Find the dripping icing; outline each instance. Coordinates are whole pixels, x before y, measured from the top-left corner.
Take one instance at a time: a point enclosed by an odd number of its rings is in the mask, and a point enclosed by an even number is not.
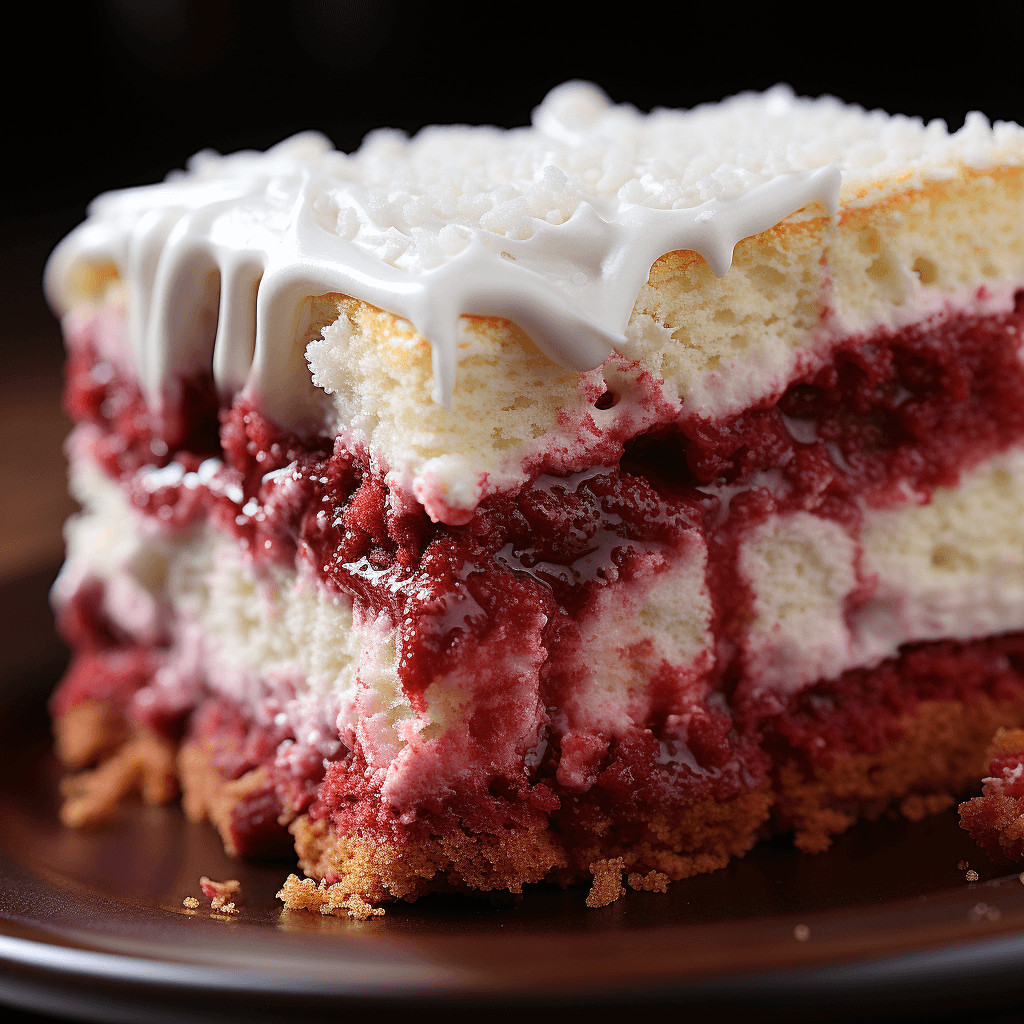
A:
[[[356,163],[367,149],[397,156],[419,143],[378,132],[352,158],[334,151],[324,136],[305,132],[264,153],[197,154],[186,173],[172,174],[164,183],[101,195],[91,206],[89,219],[59,245],[46,271],[47,295],[60,313],[84,297],[77,283],[84,267],[112,262],[127,287],[128,332],[139,378],[152,404],[157,404],[167,379],[211,368],[219,391],[228,398],[241,390],[285,427],[302,416],[293,366],[303,306],[310,295],[341,292],[406,318],[431,344],[435,401],[447,406],[456,382],[461,315],[503,316],[523,329],[546,355],[565,368],[581,372],[599,366],[622,339],[637,295],[659,256],[687,248],[701,254],[717,277],[728,271],[736,244],[816,202],[832,215],[837,209],[841,173],[834,165],[758,178],[741,174],[742,185],[693,205],[655,206],[649,198],[603,193],[576,195],[567,217],[558,208],[510,229],[499,219],[453,217],[435,233],[379,229],[381,194],[359,180]],[[573,82],[554,91],[535,113],[533,129],[429,129],[420,136],[482,147],[529,134],[564,148],[577,146],[603,114],[640,120],[640,115],[615,107],[594,87]],[[216,334],[195,330],[203,299],[220,291]],[[540,168],[541,185],[568,193],[567,177],[553,165]],[[519,214],[524,207],[523,196],[514,196],[496,209]],[[419,242],[415,261],[405,258],[408,236]]]

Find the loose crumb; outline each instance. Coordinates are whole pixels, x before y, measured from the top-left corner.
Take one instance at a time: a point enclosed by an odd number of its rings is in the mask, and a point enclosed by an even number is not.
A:
[[[178,792],[173,745],[152,733],[140,732],[95,768],[62,779],[60,787],[64,802],[60,810],[61,823],[69,827],[92,827],[104,824],[113,818],[125,799],[134,793],[139,793],[148,805],[161,805],[172,799]]]
[[[965,877],[968,882],[974,882],[979,880],[979,873],[975,870],[972,869],[967,871]]]
[[[969,869],[969,862],[963,859],[958,862],[957,869],[963,871]]]
[[[336,915],[342,910],[346,911],[348,916],[360,921],[385,914],[384,908],[374,907],[357,895],[346,892],[340,882],[328,887],[323,879],[318,883],[311,878],[301,879],[294,874],[290,874],[277,895],[288,909],[318,910],[322,915]]]
[[[591,890],[586,900],[586,906],[593,908],[603,907],[617,900],[625,891],[622,882],[622,875],[624,868],[624,862],[622,858],[612,858],[595,861],[589,866],[594,878]]]
[[[237,913],[236,903],[241,901],[241,883],[236,879],[232,879],[222,882],[213,881],[205,875],[200,878],[199,883],[204,895],[211,899],[211,909],[225,913]]]
[[[353,918],[360,921],[364,921],[374,916],[383,916],[385,912],[383,908],[374,908],[357,895],[352,895],[347,902],[348,915]]]
[[[810,928],[805,924],[799,924],[794,927],[793,933],[794,937],[797,941],[804,942],[810,938]]]
[[[189,909],[194,909],[199,908],[200,902],[197,898],[190,896],[183,898],[182,906]]]
[[[629,886],[635,890],[644,891],[655,891],[661,893],[666,892],[670,880],[669,875],[653,870],[644,875],[637,873],[630,873],[627,878]]]

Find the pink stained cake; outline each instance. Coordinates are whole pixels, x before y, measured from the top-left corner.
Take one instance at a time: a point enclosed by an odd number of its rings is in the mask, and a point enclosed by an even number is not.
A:
[[[429,128],[414,136],[375,132],[350,156],[308,133],[262,153],[201,154],[162,184],[103,195],[49,261],[46,289],[67,336],[71,487],[83,510],[67,524],[68,558],[52,594],[61,628],[76,654],[52,701],[58,751],[68,767],[66,823],[100,822],[131,791],[158,802],[180,790],[189,817],[212,820],[231,853],[260,854],[295,846],[303,870],[361,905],[443,889],[520,889],[527,881],[592,882],[591,904],[609,902],[628,883],[648,890],[723,865],[770,832],[791,831],[802,850],[819,850],[860,817],[896,807],[913,819],[948,806],[978,776],[992,732],[1024,721],[1024,129],[972,115],[960,131],[776,89],[682,112],[613,106],[597,88],[573,82],[549,94],[526,129]]]

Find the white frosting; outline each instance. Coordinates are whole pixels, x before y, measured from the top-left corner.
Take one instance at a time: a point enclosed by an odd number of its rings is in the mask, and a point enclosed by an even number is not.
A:
[[[447,407],[456,377],[460,315],[504,316],[521,326],[547,355],[568,370],[592,370],[621,342],[635,299],[654,261],[669,250],[694,249],[720,277],[729,268],[734,245],[816,202],[834,213],[842,174],[844,203],[877,202],[887,189],[946,179],[965,166],[980,169],[1024,161],[1024,129],[974,116],[952,137],[943,125],[845,105],[834,99],[799,100],[785,86],[684,112],[658,109],[646,117],[627,105],[614,106],[595,86],[570,82],[553,91],[534,113],[533,127],[513,130],[459,127],[426,129],[411,140],[397,132],[375,132],[349,157],[315,133],[300,134],[263,153],[243,152],[224,157],[205,151],[162,184],[103,195],[92,204],[89,219],[56,249],[46,273],[50,303],[62,313],[81,299],[87,266],[112,262],[128,285],[129,332],[140,379],[155,405],[169,376],[211,368],[219,388],[228,398],[243,388],[283,425],[296,425],[308,414],[308,379],[296,380],[303,300],[312,295],[339,291],[407,318],[432,345],[435,399]],[[215,331],[196,322],[220,291]]]
[[[661,111],[647,117],[626,106],[613,107],[598,89],[574,82],[554,91],[539,108],[530,129],[433,128],[411,140],[394,133],[376,133],[351,157],[334,151],[319,134],[300,134],[263,154],[244,152],[225,157],[203,152],[162,184],[102,195],[91,206],[89,219],[59,245],[46,269],[47,296],[60,313],[80,301],[84,267],[112,262],[127,285],[129,334],[140,380],[155,405],[166,379],[210,367],[220,390],[230,396],[243,388],[274,417],[289,426],[302,418],[308,381],[294,381],[294,346],[305,298],[338,291],[406,317],[432,344],[435,400],[447,406],[456,379],[460,315],[504,316],[521,326],[547,355],[565,368],[581,371],[600,365],[622,339],[635,299],[654,261],[669,250],[696,249],[719,277],[727,271],[737,241],[771,227],[814,201],[836,212],[841,172],[814,159],[784,160],[760,138],[760,157],[750,158],[743,134],[771,122],[780,143],[815,105],[783,91],[734,99],[717,113]],[[220,287],[216,332],[197,329],[197,318]],[[717,146],[711,167],[705,150],[719,121],[730,144]]]

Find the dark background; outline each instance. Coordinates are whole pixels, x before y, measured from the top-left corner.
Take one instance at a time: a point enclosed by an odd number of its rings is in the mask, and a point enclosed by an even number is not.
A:
[[[483,0],[475,4],[401,3],[397,0],[291,0],[273,4],[239,0],[109,0],[56,4],[22,0],[0,20],[0,91],[7,151],[0,165],[0,299],[0,537],[0,580],[61,557],[60,523],[70,509],[58,452],[68,424],[59,413],[61,346],[58,328],[42,299],[41,280],[46,255],[84,216],[87,202],[100,191],[159,180],[199,148],[264,148],[301,129],[320,128],[343,150],[353,150],[369,129],[390,125],[412,132],[431,122],[524,124],[547,90],[570,77],[594,80],[617,101],[682,108],[786,81],[803,95],[833,94],[864,106],[946,120],[955,130],[970,109],[1024,123],[1024,1],[1014,0],[944,8],[937,4],[713,3],[678,0],[669,6],[618,0],[609,16],[589,0],[541,5]],[[22,485],[28,473],[36,478],[30,492]]]
[[[944,8],[936,4],[675,3],[669,7],[619,1],[609,16],[587,0],[543,6],[486,1],[473,5],[405,4],[392,0],[292,0],[275,4],[220,0],[109,0],[50,5],[24,0],[2,21],[0,75],[7,154],[1,169],[4,203],[0,205],[0,360],[0,582],[58,562],[60,522],[70,509],[57,452],[68,423],[59,414],[60,334],[43,301],[40,283],[46,254],[83,217],[88,200],[103,190],[158,180],[198,149],[264,148],[296,131],[318,127],[342,149],[353,150],[367,130],[386,125],[413,131],[430,122],[523,124],[549,88],[571,77],[595,80],[618,102],[684,107],[784,81],[806,96],[831,93],[861,105],[945,120],[955,130],[972,108],[998,118],[1024,122],[1024,2],[1013,0]],[[43,602],[46,586],[24,596],[26,608]],[[991,1018],[992,1024],[1024,1021],[1024,1014],[1010,1013]],[[9,675],[23,669],[8,658],[3,667]],[[13,638],[19,624],[5,619],[4,626]]]
[[[60,523],[69,510],[58,451],[68,424],[59,413],[61,345],[58,327],[42,299],[41,278],[47,253],[84,216],[87,201],[101,191],[159,180],[199,148],[264,148],[297,131],[318,127],[342,149],[353,150],[369,129],[390,125],[412,132],[429,123],[525,124],[547,90],[570,77],[596,81],[615,99],[648,109],[655,105],[685,107],[785,81],[803,95],[835,94],[853,103],[947,121],[955,130],[973,108],[994,118],[1024,122],[1024,1],[1012,0],[944,8],[937,4],[714,3],[677,1],[669,5],[618,0],[609,15],[590,0],[541,5],[484,0],[475,4],[403,3],[398,0],[286,0],[271,4],[240,0],[98,0],[61,4],[21,0],[0,21],[0,91],[8,153],[0,165],[0,296],[0,536],[0,580],[60,557]],[[27,473],[37,477],[29,498],[22,484]]]
[[[8,136],[15,142],[5,173],[4,247],[42,231],[53,242],[82,217],[86,201],[101,190],[157,180],[199,148],[263,148],[300,129],[320,128],[343,150],[355,148],[366,131],[384,124],[414,131],[425,124],[446,122],[523,124],[549,87],[576,76],[598,82],[617,102],[684,107],[785,80],[803,95],[831,93],[866,106],[945,120],[959,128],[967,111],[978,108],[994,119],[1024,120],[1024,4],[1017,0],[945,7],[937,4],[675,3],[663,6],[618,1],[611,16],[585,0],[569,3],[402,4],[393,0],[298,0],[269,4],[224,0],[112,0],[46,5],[27,0],[3,21],[7,52],[0,64]]]

